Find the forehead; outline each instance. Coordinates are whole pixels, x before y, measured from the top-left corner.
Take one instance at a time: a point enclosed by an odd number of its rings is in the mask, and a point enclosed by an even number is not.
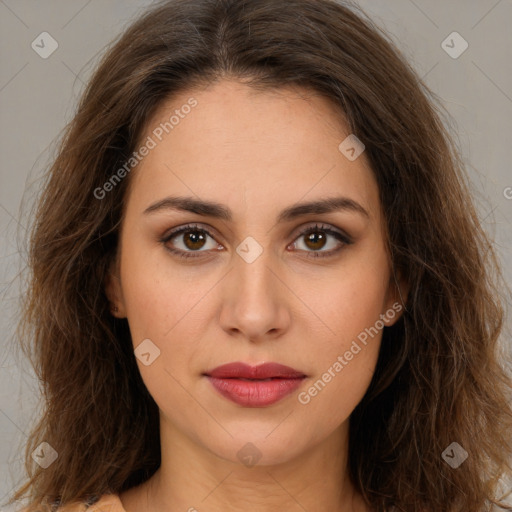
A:
[[[233,210],[255,207],[275,211],[281,206],[299,201],[343,194],[364,204],[370,212],[378,207],[378,191],[371,169],[364,153],[354,161],[347,159],[339,150],[340,143],[350,134],[339,109],[327,99],[310,91],[294,88],[256,90],[240,82],[224,80],[205,87],[183,91],[161,105],[147,124],[140,140],[144,142],[151,138],[155,145],[138,165],[132,175],[131,194],[137,202],[146,203],[167,195],[193,195],[231,205]]]

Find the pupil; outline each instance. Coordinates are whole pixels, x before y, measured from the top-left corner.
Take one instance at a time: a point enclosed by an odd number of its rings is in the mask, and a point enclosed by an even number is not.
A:
[[[196,249],[201,248],[203,244],[200,242],[204,242],[205,238],[203,234],[197,231],[188,231],[190,232],[186,232],[184,237],[186,246],[191,249]],[[187,241],[191,241],[191,243],[187,243]]]
[[[308,238],[308,242],[311,243],[312,241],[313,247],[311,248],[317,249],[322,248],[325,242],[325,237],[322,233],[318,232],[314,233],[310,233],[307,238]],[[320,246],[316,245],[320,242]]]

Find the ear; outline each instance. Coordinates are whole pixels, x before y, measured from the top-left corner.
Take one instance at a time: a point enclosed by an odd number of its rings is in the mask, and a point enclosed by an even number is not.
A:
[[[121,283],[117,258],[112,260],[104,280],[104,286],[106,295],[110,303],[110,310],[112,315],[117,318],[126,318],[126,311]]]
[[[396,323],[403,313],[406,304],[409,291],[409,285],[400,271],[395,272],[393,268],[388,287],[388,291],[385,303],[385,308],[381,315],[381,318],[387,327],[391,326]]]

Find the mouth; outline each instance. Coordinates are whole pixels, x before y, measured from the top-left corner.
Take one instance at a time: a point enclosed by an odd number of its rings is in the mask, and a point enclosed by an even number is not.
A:
[[[203,374],[209,381],[217,392],[224,397],[237,404],[246,407],[265,407],[273,404],[281,400],[299,387],[307,376],[303,373],[287,366],[276,363],[267,363],[256,366],[251,366],[244,363],[230,363],[218,367],[208,372]]]

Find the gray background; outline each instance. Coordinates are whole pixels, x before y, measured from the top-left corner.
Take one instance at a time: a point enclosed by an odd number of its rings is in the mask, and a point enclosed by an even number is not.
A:
[[[0,127],[0,298],[2,309],[0,328],[2,335],[0,373],[0,500],[2,504],[22,477],[22,444],[38,411],[38,385],[27,362],[16,355],[14,334],[20,292],[23,288],[22,270],[26,251],[25,233],[31,208],[39,186],[38,179],[55,154],[55,142],[65,124],[71,120],[79,96],[105,46],[147,5],[152,3],[148,0],[0,0],[0,107],[2,112]],[[442,100],[452,117],[450,124],[458,139],[475,191],[478,207],[487,230],[495,238],[508,284],[512,275],[511,239],[512,203],[512,175],[510,168],[512,157],[512,73],[511,66],[512,30],[512,0],[394,0],[380,1],[360,0],[360,4],[375,21],[388,30],[399,47],[428,85]],[[30,45],[45,30],[58,42],[58,49],[47,59],[41,58]],[[469,43],[468,49],[456,59],[451,58],[440,45],[454,30]],[[502,339],[509,345],[511,339],[508,335]]]

